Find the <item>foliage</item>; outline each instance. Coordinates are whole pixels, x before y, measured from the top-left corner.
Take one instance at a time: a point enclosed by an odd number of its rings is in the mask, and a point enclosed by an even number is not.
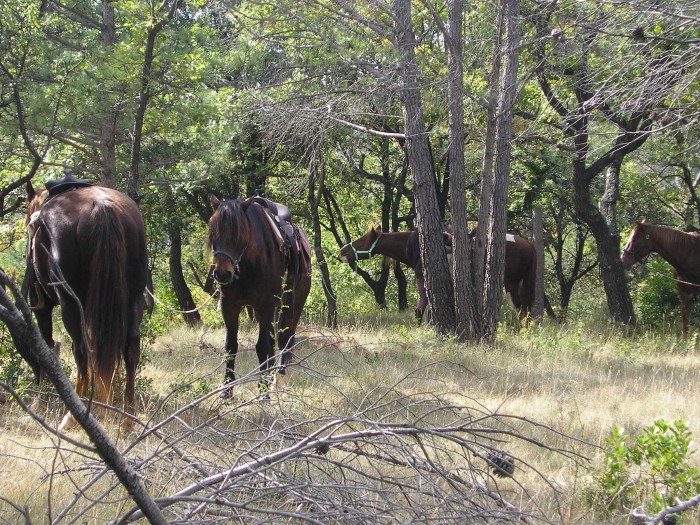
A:
[[[634,270],[642,278],[634,284],[633,295],[640,322],[650,328],[670,327],[680,322],[680,305],[674,280],[667,262],[660,258],[655,258],[643,265],[637,265]],[[696,300],[691,306],[689,321],[691,325],[696,322],[700,313],[700,305]]]
[[[33,381],[33,374],[29,367],[22,359],[16,350],[6,327],[3,324],[0,328],[0,379],[10,385],[17,391],[21,391]]]
[[[700,471],[689,462],[694,452],[691,448],[692,434],[686,422],[679,420],[669,423],[663,420],[657,420],[654,424],[646,428],[630,443],[629,435],[620,427],[615,428],[605,440],[606,445],[602,465],[594,475],[595,486],[591,494],[593,499],[610,511],[618,510],[628,512],[631,508],[643,505],[648,512],[656,512],[675,503],[676,499],[686,500],[700,493]]]

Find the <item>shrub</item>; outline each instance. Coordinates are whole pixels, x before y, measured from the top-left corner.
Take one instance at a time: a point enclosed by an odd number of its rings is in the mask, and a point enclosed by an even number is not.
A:
[[[658,512],[665,507],[675,504],[676,499],[686,500],[700,493],[700,474],[697,468],[690,465],[692,434],[685,422],[679,420],[669,424],[663,420],[657,420],[654,424],[644,429],[640,435],[635,438],[633,446],[628,444],[629,438],[622,428],[615,428],[605,441],[607,445],[600,470],[594,474],[595,487],[592,494],[594,502],[612,511],[619,510],[628,512],[633,507],[643,506],[647,512]]]

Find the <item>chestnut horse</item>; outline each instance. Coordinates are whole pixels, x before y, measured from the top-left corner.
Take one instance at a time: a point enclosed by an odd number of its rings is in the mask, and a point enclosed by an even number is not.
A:
[[[667,227],[652,225],[643,220],[637,223],[631,234],[629,239],[621,254],[621,260],[626,271],[653,252],[658,254],[670,264],[680,302],[680,308],[683,336],[687,338],[688,330],[688,321],[691,299],[700,292],[700,236],[696,233],[687,233]]]
[[[419,298],[415,311],[416,319],[421,320],[427,305],[427,299],[422,271],[422,262],[420,258],[418,231],[385,233],[376,227],[370,229],[365,235],[345,245],[340,251],[339,257],[342,262],[351,263],[357,260],[369,259],[372,255],[384,255],[409,266],[414,270]],[[536,256],[534,244],[520,236],[508,234],[506,244],[504,285],[522,321],[530,313],[534,303],[534,292],[536,265]],[[451,237],[449,233],[443,233],[445,245],[451,245]]]
[[[221,310],[226,329],[225,351],[226,355],[225,385],[235,380],[234,368],[238,347],[239,314],[244,306],[250,306],[259,325],[256,349],[261,371],[260,389],[263,393],[269,385],[269,369],[274,365],[276,329],[279,352],[279,373],[284,374],[290,361],[296,328],[311,285],[311,258],[309,242],[304,232],[291,222],[291,215],[286,207],[256,196],[249,199],[221,200],[212,195],[211,202],[215,211],[209,220],[208,246],[213,256],[213,276],[220,289]],[[231,396],[230,387],[223,395]]]
[[[65,182],[50,191],[28,189],[30,201],[27,218],[27,229],[29,236],[27,271],[32,307],[42,336],[50,347],[54,347],[52,313],[54,306],[60,306],[62,321],[72,341],[72,349],[77,367],[76,391],[78,395],[108,405],[112,404],[114,384],[123,357],[126,377],[123,407],[128,414],[136,414],[135,383],[136,370],[140,356],[140,324],[143,312],[143,295],[148,272],[147,246],[144,224],[138,207],[132,199],[115,190],[97,186]],[[69,412],[62,420],[61,429],[71,428],[76,422]],[[127,429],[134,423],[127,416],[122,423],[122,429]],[[104,408],[95,411],[104,413]]]

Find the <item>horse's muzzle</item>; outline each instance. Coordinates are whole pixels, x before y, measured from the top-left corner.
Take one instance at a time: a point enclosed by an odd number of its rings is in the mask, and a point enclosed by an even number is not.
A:
[[[238,277],[235,273],[227,270],[219,271],[215,269],[213,272],[213,277],[217,284],[225,286],[230,284]]]

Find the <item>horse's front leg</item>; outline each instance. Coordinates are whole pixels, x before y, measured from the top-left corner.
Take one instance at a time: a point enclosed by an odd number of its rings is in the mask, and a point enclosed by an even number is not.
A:
[[[256,352],[258,357],[261,374],[261,378],[259,384],[259,388],[262,393],[266,393],[270,385],[271,381],[269,370],[273,364],[275,343],[273,322],[275,311],[274,306],[266,306],[255,311],[256,318],[259,325],[258,339],[256,345]]]
[[[44,340],[48,346],[58,353],[59,346],[55,342],[53,338],[53,325],[52,318],[54,305],[46,302],[43,307],[34,311],[34,315],[40,332]],[[46,375],[44,371],[40,366],[32,354],[26,356],[22,356],[30,365],[34,373],[37,384],[41,384],[46,379]]]
[[[226,351],[226,365],[224,381],[224,385],[229,385],[222,394],[223,397],[230,397],[232,393],[232,385],[230,385],[235,379],[235,361],[238,349],[238,344],[237,337],[239,325],[239,316],[242,306],[235,304],[230,304],[222,300],[222,313],[226,328],[225,353]]]
[[[682,334],[685,339],[688,335],[689,321],[689,316],[690,300],[691,294],[684,288],[682,284],[677,283],[677,294],[679,298],[680,302],[680,309],[682,325]]]

